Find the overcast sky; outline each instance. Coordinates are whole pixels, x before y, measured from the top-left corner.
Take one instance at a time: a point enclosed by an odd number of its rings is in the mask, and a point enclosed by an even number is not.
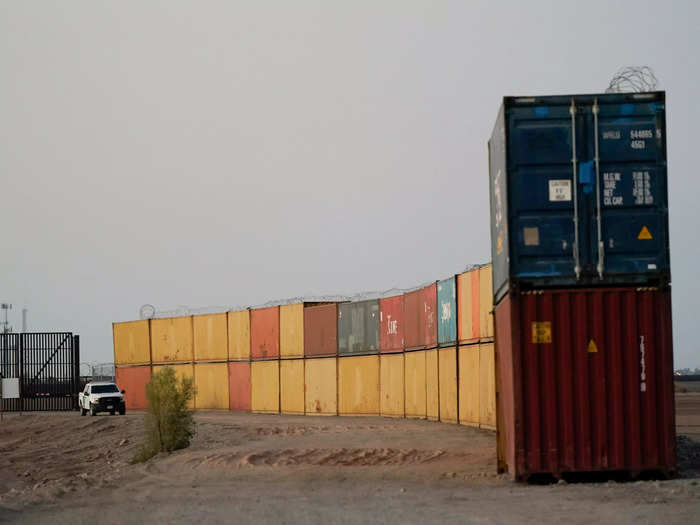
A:
[[[69,330],[81,334],[82,361],[112,361],[111,322],[138,318],[140,305],[151,302],[157,309],[258,304],[285,297],[403,288],[450,275],[490,259],[487,143],[502,96],[602,92],[619,66],[651,65],[667,93],[671,237],[674,292],[675,366],[700,366],[698,334],[700,287],[696,271],[700,260],[697,141],[700,118],[700,11],[698,2],[435,2],[234,2],[113,2],[91,1],[32,2],[0,1],[0,216],[3,234],[0,263],[0,300],[14,303],[11,321],[19,329],[21,307],[28,307],[30,330]]]

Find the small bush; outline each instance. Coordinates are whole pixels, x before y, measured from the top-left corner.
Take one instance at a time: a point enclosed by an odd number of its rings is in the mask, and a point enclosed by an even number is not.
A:
[[[148,402],[148,409],[145,419],[146,439],[133,458],[133,462],[144,462],[161,452],[169,452],[188,447],[195,431],[195,424],[192,414],[188,409],[188,402],[193,398],[195,390],[192,378],[183,378],[179,382],[172,367],[165,367],[151,375],[151,379],[146,386],[146,395]]]

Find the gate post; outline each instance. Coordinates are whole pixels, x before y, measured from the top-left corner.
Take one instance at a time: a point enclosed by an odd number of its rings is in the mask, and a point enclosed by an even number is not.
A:
[[[73,335],[73,390],[72,394],[73,404],[73,408],[75,411],[78,407],[78,394],[80,390],[80,346],[79,335]]]

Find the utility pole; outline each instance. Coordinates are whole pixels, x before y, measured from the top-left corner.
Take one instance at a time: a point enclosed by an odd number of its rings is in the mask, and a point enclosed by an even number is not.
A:
[[[9,324],[8,319],[8,311],[12,309],[12,304],[6,303],[0,303],[0,307],[4,312],[4,320],[2,323],[2,333],[6,334],[12,332],[12,328]]]

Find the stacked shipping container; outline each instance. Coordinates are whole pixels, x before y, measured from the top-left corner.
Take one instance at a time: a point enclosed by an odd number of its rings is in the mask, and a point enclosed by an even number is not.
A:
[[[193,378],[197,392],[191,406],[195,409],[224,409],[271,413],[322,415],[375,415],[422,418],[487,427],[494,426],[480,416],[495,411],[494,395],[471,395],[471,388],[479,394],[495,381],[481,374],[492,372],[480,365],[480,343],[491,341],[494,334],[489,332],[490,300],[483,304],[479,282],[489,283],[490,267],[485,266],[402,295],[374,300],[344,303],[299,303],[223,313],[148,320],[114,324],[115,359],[118,380],[126,390],[130,409],[146,409],[145,386],[152,372],[166,365],[174,368],[178,376]],[[461,353],[473,352],[478,357],[460,364]],[[459,406],[469,406],[476,416],[464,418]],[[469,283],[466,300],[460,296],[463,282]],[[458,305],[469,315],[469,319],[462,319]],[[493,408],[480,406],[481,401],[493,403]]]
[[[673,409],[672,358],[664,93],[636,93],[581,96],[505,98],[489,144],[490,164],[492,253],[496,326],[499,468],[522,480],[537,474],[560,476],[575,472],[616,470],[632,473],[651,470],[669,474],[675,470]],[[473,411],[465,410],[465,418],[475,417]]]

